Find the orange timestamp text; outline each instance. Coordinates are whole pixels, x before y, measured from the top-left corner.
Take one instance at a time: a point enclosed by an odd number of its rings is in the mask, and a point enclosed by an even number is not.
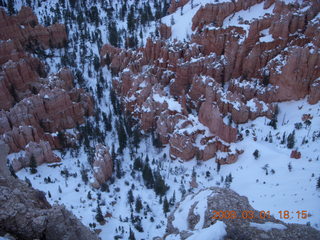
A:
[[[271,216],[270,211],[243,211],[239,212],[232,210],[230,211],[212,211],[213,214],[212,219],[270,219]],[[299,219],[307,219],[308,217],[308,212],[304,210],[300,211],[295,211],[297,212],[291,211],[286,210],[284,211],[279,211],[279,218],[282,219],[287,219],[291,218],[295,216]]]

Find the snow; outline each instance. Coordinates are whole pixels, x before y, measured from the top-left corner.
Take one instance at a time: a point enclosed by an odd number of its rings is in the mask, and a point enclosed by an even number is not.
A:
[[[181,8],[177,9],[176,12],[170,15],[163,17],[161,21],[168,26],[171,26],[172,30],[172,34],[171,38],[183,41],[189,38],[193,32],[191,28],[192,28],[192,18],[201,7],[201,6],[205,6],[208,3],[214,3],[214,1],[212,0],[194,0],[193,3],[194,8],[191,8],[191,2],[187,3],[183,8],[181,11]],[[175,24],[171,25],[171,20],[173,17]],[[226,2],[224,1],[218,1],[221,2]],[[183,13],[181,16],[181,12]]]
[[[227,234],[226,229],[226,224],[221,221],[217,221],[216,223],[207,228],[196,231],[193,235],[187,238],[186,240],[197,240],[201,239],[210,240],[220,240],[225,238],[223,237]]]
[[[274,40],[272,36],[269,32],[270,29],[269,28],[264,30],[263,29],[260,33],[264,36],[260,37],[259,41],[262,42],[273,42]]]
[[[255,5],[251,7],[246,10],[242,10],[229,17],[225,18],[224,22],[223,23],[223,28],[227,28],[230,26],[235,26],[242,27],[247,32],[247,36],[248,36],[249,28],[249,24],[245,24],[246,20],[248,23],[252,22],[254,19],[258,19],[261,18],[267,14],[272,14],[275,4],[272,4],[268,9],[264,9],[263,7],[264,5],[264,1],[260,3]],[[265,40],[269,40],[271,39],[267,39]]]
[[[172,111],[180,112],[182,111],[182,107],[181,107],[180,103],[179,103],[175,100],[172,98],[164,96],[160,96],[159,94],[153,94],[153,97],[154,101],[158,102],[162,104],[165,102],[168,104],[168,109]]]
[[[225,183],[220,179],[231,173],[233,178],[230,188],[242,195],[247,196],[251,205],[258,210],[270,211],[273,216],[279,219],[279,211],[297,211],[306,210],[311,215],[306,219],[298,219],[296,215],[291,215],[290,219],[280,219],[285,222],[305,224],[309,221],[312,226],[320,230],[320,211],[319,206],[320,192],[315,188],[320,166],[319,138],[313,139],[314,133],[319,130],[320,121],[319,104],[309,105],[305,98],[299,101],[279,103],[278,128],[274,129],[267,125],[270,120],[262,117],[244,124],[239,124],[238,129],[244,137],[243,141],[231,144],[231,149],[244,149],[245,151],[234,164],[221,166],[221,170],[217,173],[216,157],[205,162],[198,162],[194,159],[187,162],[173,161],[169,158],[169,145],[160,150],[154,148],[149,138],[144,138],[141,142],[136,156],[140,156],[144,159],[147,153],[150,159],[154,158],[156,163],[150,165],[154,169],[159,169],[170,187],[167,194],[167,198],[171,197],[175,191],[177,202],[185,197],[179,189],[183,185],[188,192],[190,177],[193,167],[196,171],[198,187],[195,191],[208,187],[215,186],[225,187]],[[146,189],[139,171],[132,177],[132,155],[127,148],[121,158],[121,164],[124,174],[121,179],[116,178],[114,183],[108,183],[111,192],[101,192],[84,183],[81,178],[81,165],[88,169],[89,182],[93,181],[93,170],[87,161],[88,157],[81,148],[78,156],[73,156],[69,150],[65,156],[58,152],[54,152],[63,159],[60,166],[53,164],[44,164],[38,167],[38,174],[30,175],[28,167],[16,173],[20,179],[29,178],[33,186],[47,193],[48,201],[52,204],[58,203],[63,204],[79,218],[87,227],[91,223],[97,223],[97,229],[103,230],[99,235],[103,240],[120,234],[116,229],[120,226],[124,227],[123,239],[128,239],[128,232],[130,227],[135,233],[136,239],[151,239],[156,236],[161,236],[165,234],[167,217],[163,213],[162,205],[152,189]],[[175,20],[172,39],[185,40],[191,33],[192,17],[201,6],[207,3],[214,3],[214,0],[195,0],[193,10],[188,2],[184,7],[182,16],[180,8],[173,14],[165,17],[161,20],[169,26],[172,15]],[[73,52],[77,52],[76,64],[82,72],[88,88],[92,87],[95,92],[98,77],[94,71],[91,78],[88,73],[90,61],[86,58],[84,64],[80,63],[81,52],[79,43],[71,40],[69,52],[64,53],[64,49],[52,49],[54,57],[45,59],[51,73],[59,70],[61,63],[61,55]],[[200,229],[204,219],[203,210],[206,205],[206,193],[205,191],[193,199],[186,197],[187,206],[198,201],[194,211],[202,216],[196,228],[195,234],[187,239],[219,239],[225,235],[225,226],[222,222],[218,222],[206,229]],[[306,113],[311,113],[313,117],[311,126],[307,127],[303,124],[302,129],[296,131],[296,142],[295,147],[302,153],[302,159],[290,159],[291,149],[280,143],[280,139],[285,132],[286,136],[294,130],[294,123],[301,122],[301,116]],[[132,187],[134,183],[133,193],[135,198],[140,196],[143,202],[144,210],[148,204],[151,210],[145,217],[143,212],[133,214],[142,218],[143,233],[137,232],[130,220],[130,206],[127,200],[127,193]],[[233,26],[240,26],[248,30],[248,25],[237,23],[240,16],[245,20],[251,21],[273,11],[274,5],[264,11],[262,4],[258,4],[245,11],[237,12],[233,18],[227,17],[224,22],[224,27]],[[199,122],[197,117],[190,114],[188,118],[193,123],[178,131],[190,133],[200,130],[204,130],[204,136],[211,136],[209,130]],[[101,201],[106,203],[101,206],[103,214],[107,212],[112,213],[112,218],[106,218],[107,224],[100,226],[95,219],[95,213],[99,193],[101,193]],[[183,111],[181,105],[171,97],[154,94],[153,99],[158,102],[162,103],[166,102],[170,110],[179,112]],[[249,87],[259,92],[263,92],[270,88],[264,87],[252,78],[252,82],[235,80],[236,84],[244,88]],[[104,89],[104,97],[97,107],[104,113],[112,112],[108,89]],[[106,43],[108,35],[106,26],[102,25],[96,28],[88,23],[88,30],[91,34],[101,30],[102,42]],[[59,2],[58,0],[44,2],[36,11],[41,23],[46,13],[46,7]],[[182,208],[179,217],[175,223],[186,230],[186,221],[187,208]],[[114,144],[118,146],[116,135],[114,131],[106,135],[105,144],[110,147]],[[99,55],[99,50],[97,44],[86,42],[84,47],[94,54]],[[144,29],[144,41],[155,28],[156,23],[152,23]],[[105,66],[102,70],[107,83],[111,86],[112,77],[110,72]],[[69,38],[80,31],[78,26],[72,22],[69,29]],[[260,38],[260,42],[267,42],[272,40],[266,29],[260,32],[265,36]],[[76,177],[65,177],[60,174],[65,167],[72,173],[77,173]],[[262,226],[256,224],[255,227],[267,229],[283,227],[269,223]],[[279,55],[273,61],[279,61],[279,71],[286,60]],[[105,21],[106,14],[103,8],[99,9],[99,16]],[[260,156],[256,161],[252,154],[255,149],[259,150]],[[9,160],[25,153],[21,152],[8,155]],[[126,23],[120,20],[116,23],[119,28],[125,28]],[[273,139],[272,143],[264,141],[269,132]],[[54,183],[44,183],[43,177],[50,177]],[[248,104],[252,110],[256,107],[251,99]],[[306,144],[300,144],[305,136],[310,141]],[[166,239],[178,239],[180,236],[171,235]],[[217,157],[225,157],[226,153],[218,152]],[[201,147],[199,134],[195,144]],[[90,190],[93,200],[88,200],[87,195]],[[202,57],[191,59],[191,62],[200,61]],[[147,112],[151,110],[143,105],[142,110]],[[268,107],[264,102],[260,102],[266,111]],[[287,170],[289,162],[292,166],[292,171]],[[139,87],[144,88],[146,82],[142,82]],[[211,177],[206,177],[207,170],[211,173]],[[48,191],[53,196],[48,198]],[[173,73],[167,69],[168,75]],[[262,168],[268,169],[268,174]],[[172,212],[175,207],[169,207]],[[154,223],[149,219],[154,217]],[[148,66],[142,67],[145,71]],[[60,185],[62,194],[58,189]],[[320,19],[320,14],[315,18]],[[128,1],[130,5],[134,1]],[[100,129],[104,128],[100,123]],[[45,52],[50,53],[51,49]],[[123,220],[128,217],[128,221]]]
[[[262,224],[256,223],[251,222],[250,225],[251,226],[264,231],[269,231],[273,229],[283,230],[287,228],[285,225],[281,224],[279,224],[271,222],[266,222]]]
[[[248,106],[251,112],[256,112],[258,110],[255,102],[252,98],[251,100],[247,101],[246,105]]]

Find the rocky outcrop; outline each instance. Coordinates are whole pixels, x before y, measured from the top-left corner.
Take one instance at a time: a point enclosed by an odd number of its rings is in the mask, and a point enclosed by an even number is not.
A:
[[[199,112],[199,120],[201,123],[209,128],[211,132],[218,136],[220,136],[222,140],[223,140],[230,143],[236,141],[237,135],[237,131],[236,129],[226,125],[220,115],[220,111],[219,111],[218,107],[209,102],[204,102],[201,106]]]
[[[21,181],[12,177],[6,165],[6,154],[8,150],[4,144],[0,141],[0,233],[3,234],[7,233],[16,238],[17,239],[61,239],[90,239],[94,240],[99,238],[87,228],[71,213],[62,206],[57,205],[52,206],[46,201],[45,193],[34,189]]]
[[[299,159],[301,158],[301,152],[297,151],[298,150],[293,150],[290,155],[290,158]]]
[[[168,13],[171,14],[175,12],[178,8],[182,7],[190,1],[188,0],[171,0],[171,1],[170,5],[168,9]]]
[[[28,143],[25,148],[25,151],[21,152],[23,154],[20,154],[13,158],[10,163],[13,168],[14,171],[16,172],[25,167],[29,167],[30,165],[30,159],[33,157],[35,160],[37,165],[41,165],[43,162],[48,163],[59,162],[61,159],[54,154],[50,145],[49,142],[41,140],[39,143],[33,142],[28,142]]]
[[[288,224],[276,219],[272,216],[262,218],[259,211],[255,210],[249,203],[247,198],[238,194],[232,190],[225,188],[220,188],[214,187],[200,190],[200,191],[186,195],[181,201],[177,203],[175,208],[168,218],[167,224],[166,235],[162,238],[167,239],[185,239],[190,236],[193,239],[199,239],[203,232],[210,233],[210,236],[218,236],[217,239],[252,239],[256,240],[265,239],[296,239],[320,239],[320,235],[318,231],[311,227],[306,225],[292,224]],[[234,219],[226,217],[219,218],[219,215],[213,212],[229,212],[233,211],[236,215]],[[242,212],[252,213],[255,218],[242,218]]]
[[[193,24],[192,26],[192,30],[194,30],[198,27],[198,31],[202,29],[203,26],[207,24],[212,23],[217,27],[221,27],[225,18],[230,15],[236,12],[243,10],[245,10],[258,3],[262,2],[264,0],[240,0],[238,1],[226,2],[215,4],[207,4],[203,7],[201,7],[197,13],[194,16],[192,20]]]
[[[106,182],[112,175],[113,169],[113,161],[111,157],[109,152],[109,148],[99,143],[96,147],[93,165],[93,173],[96,180],[92,185],[97,188],[98,187],[102,184]]]
[[[35,48],[62,47],[66,37],[65,27],[61,25],[54,25],[46,28],[39,25],[36,17],[29,8],[23,7],[17,16],[7,16],[2,8],[0,11],[0,23],[1,27],[0,40],[0,123],[0,140],[4,141],[9,147],[9,153],[15,153],[20,152],[19,156],[12,161],[13,169],[17,170],[29,165],[30,157],[34,155],[37,164],[54,162],[60,159],[53,154],[52,149],[58,149],[62,146],[56,132],[75,127],[84,122],[86,116],[93,114],[93,105],[91,97],[82,89],[74,88],[72,72],[68,69],[64,68],[55,74],[48,76],[42,63],[24,50],[31,51]]]
[[[161,38],[165,40],[171,37],[172,34],[171,27],[170,27],[165,24],[160,24],[159,31]]]
[[[0,34],[0,40],[6,40],[13,39],[20,42],[23,46],[34,47],[41,47],[45,49],[52,47],[63,47],[67,40],[67,36],[65,26],[61,24],[55,24],[51,26],[47,27],[38,24],[37,18],[29,7],[22,7],[18,15],[16,16],[7,16],[4,9],[0,9],[0,27],[2,30]]]
[[[134,117],[139,120],[139,125],[145,132],[155,130],[163,144],[169,144],[171,157],[187,160],[194,158],[205,160],[216,157],[216,161],[222,164],[235,162],[241,150],[230,149],[230,143],[238,140],[237,131],[233,126],[244,123],[262,116],[273,118],[275,113],[275,102],[300,99],[308,96],[309,102],[315,104],[319,100],[318,81],[320,74],[319,68],[320,24],[316,16],[320,9],[318,1],[305,1],[300,3],[288,4],[282,1],[270,0],[239,0],[241,1],[218,2],[207,4],[201,7],[192,19],[194,32],[189,42],[170,41],[158,39],[147,39],[145,47],[135,50],[123,50],[106,45],[101,50],[101,59],[109,63],[111,71],[120,75],[113,80],[113,87],[123,101],[126,110],[134,113]],[[267,13],[251,20],[233,19],[236,12],[249,10],[253,7],[262,8]],[[172,9],[176,10],[187,2],[181,1],[172,1]],[[209,128],[207,133],[204,126]]]

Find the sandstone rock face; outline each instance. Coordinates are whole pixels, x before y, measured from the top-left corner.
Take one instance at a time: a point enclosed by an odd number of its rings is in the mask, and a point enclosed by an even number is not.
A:
[[[175,12],[178,8],[182,7],[190,1],[188,0],[181,0],[175,1],[177,0],[171,0],[170,6],[168,10],[169,15],[170,14]]]
[[[48,239],[90,239],[94,240],[99,238],[87,228],[71,213],[62,206],[57,205],[51,206],[47,201],[44,193],[29,187],[21,181],[12,177],[6,165],[6,154],[7,150],[2,141],[0,144],[0,233],[8,233],[17,239],[39,239],[43,238]]]
[[[23,168],[26,167],[30,166],[30,160],[33,156],[38,166],[45,162],[46,163],[59,162],[61,159],[54,154],[50,145],[49,142],[41,140],[39,143],[34,142],[30,142],[26,145],[25,150],[21,156],[12,159],[11,164],[13,168],[14,171],[18,171]]]
[[[160,24],[159,30],[161,38],[165,40],[171,37],[172,34],[171,27],[168,26],[164,24]]]
[[[173,159],[179,158],[189,160],[194,158],[206,160],[213,158],[222,165],[234,162],[242,151],[230,148],[230,143],[238,141],[237,131],[233,126],[244,123],[262,116],[272,118],[275,114],[275,102],[300,99],[308,96],[309,103],[316,104],[320,98],[318,86],[320,71],[319,53],[320,41],[320,24],[316,16],[320,10],[320,3],[316,1],[307,1],[291,4],[274,0],[240,0],[227,2],[212,2],[201,7],[192,19],[194,33],[188,42],[171,41],[158,39],[148,39],[145,47],[135,50],[122,50],[106,45],[101,49],[101,59],[109,64],[111,70],[120,76],[113,79],[114,89],[123,100],[126,111],[133,112],[134,117],[138,119],[142,130],[147,131],[155,130],[162,142],[170,145],[170,154]],[[239,24],[229,25],[235,14],[240,11],[249,10],[259,4],[268,13],[258,18],[250,20],[236,19]],[[188,1],[171,1],[171,12],[186,4]]]
[[[11,162],[15,171],[29,165],[31,154],[35,157],[37,164],[54,162],[60,159],[52,153],[52,149],[56,149],[61,147],[56,133],[65,129],[74,128],[76,125],[84,122],[84,117],[93,113],[93,105],[91,97],[81,89],[74,88],[72,81],[73,77],[72,72],[68,69],[64,68],[54,75],[47,76],[44,66],[38,59],[25,52],[25,48],[32,49],[33,45],[39,47],[45,48],[52,47],[62,47],[67,36],[64,25],[57,24],[46,28],[39,25],[36,16],[32,13],[31,8],[23,7],[17,16],[7,16],[2,8],[0,11],[0,23],[1,27],[0,40],[0,120],[1,124],[0,129],[0,140],[4,141],[9,147],[9,153],[20,153],[18,157]]]
[[[222,235],[222,239],[252,239],[256,240],[261,239],[299,239],[320,239],[319,231],[309,226],[296,224],[288,224],[276,219],[272,217],[264,219],[259,218],[253,219],[242,219],[241,215],[243,211],[252,211],[255,216],[259,216],[259,211],[255,210],[249,203],[248,199],[227,188],[220,188],[214,187],[201,190],[195,193],[191,193],[185,196],[181,201],[177,203],[175,208],[168,218],[167,225],[167,232],[163,239],[185,239],[190,236],[196,239],[200,239],[197,234],[202,230],[213,227],[217,224],[226,231]],[[231,209],[236,212],[236,215],[241,217],[234,219],[213,219],[214,216],[213,211],[230,211]],[[274,228],[268,231],[260,229],[263,224],[273,224],[282,230]],[[174,225],[176,219],[179,219],[180,225]],[[184,212],[187,212],[187,217],[182,217]],[[205,206],[205,209],[201,208],[198,206]],[[201,209],[196,211],[194,209]]]
[[[92,185],[97,186],[104,183],[112,176],[113,166],[113,162],[109,152],[109,148],[99,143],[96,147],[94,160],[93,165],[94,176],[98,184],[94,184]]]
[[[229,142],[233,142],[236,140],[237,134],[237,130],[231,127],[224,124],[223,120],[220,115],[220,111],[219,111],[218,107],[208,102],[204,102],[201,106],[200,110],[199,111],[199,121],[210,129],[211,132],[221,137],[224,141]]]
[[[55,24],[47,28],[37,24],[38,22],[37,18],[29,7],[23,7],[17,16],[7,16],[4,9],[0,9],[0,26],[2,30],[0,34],[0,40],[6,40],[13,39],[20,42],[24,46],[28,45],[31,46],[37,44],[39,44],[42,48],[46,49],[50,47],[63,47],[67,39],[67,35],[66,33],[65,26],[61,24]]]

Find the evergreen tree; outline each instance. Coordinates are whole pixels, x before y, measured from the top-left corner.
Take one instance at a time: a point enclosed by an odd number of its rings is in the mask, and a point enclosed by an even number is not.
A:
[[[292,171],[292,167],[291,162],[288,164],[288,169],[290,173]]]
[[[136,212],[139,213],[140,213],[140,212],[143,207],[141,200],[141,199],[139,196],[136,200],[135,207]]]
[[[117,122],[117,129],[119,145],[119,153],[121,154],[123,153],[123,149],[126,147],[127,143],[127,136],[125,131],[123,122],[120,119],[120,122]]]
[[[173,206],[174,206],[176,199],[175,195],[175,191],[174,191],[173,195],[170,200],[170,205]]]
[[[116,176],[119,180],[122,176],[121,163],[119,159],[116,159]]]
[[[92,191],[88,191],[87,197],[90,201],[92,199],[91,192]]]
[[[260,155],[258,150],[256,149],[253,153],[254,158],[257,160],[258,159]]]
[[[133,202],[134,204],[134,198],[132,190],[130,189],[128,192],[128,201],[130,204],[130,206]]]
[[[218,174],[221,168],[221,165],[219,161],[217,163],[217,172]]]
[[[96,218],[97,222],[101,223],[99,224],[102,225],[104,224],[104,217],[103,217],[99,202],[98,203],[96,211],[96,213],[95,220]]]
[[[140,157],[136,157],[138,158],[135,158],[133,167],[136,171],[137,170],[141,171],[143,167]]]
[[[164,180],[161,175],[160,172],[156,172],[154,175],[154,189],[156,194],[161,196],[165,195],[166,192],[169,188],[170,187],[166,185]]]
[[[30,168],[30,173],[33,174],[37,173],[37,164],[34,156],[32,155],[30,159],[30,166],[29,164]]]
[[[154,185],[154,180],[153,176],[152,171],[148,163],[146,162],[144,165],[143,171],[142,174],[145,184],[147,187],[148,188],[152,188]]]
[[[118,43],[119,41],[117,28],[115,22],[111,21],[112,22],[109,22],[108,26],[109,36],[109,40],[110,44],[116,47],[118,47],[119,44]]]
[[[136,240],[134,233],[130,227],[129,236],[129,240]]]
[[[130,12],[128,13],[127,20],[127,27],[129,32],[132,33],[133,33],[133,32],[135,28],[135,21],[134,10],[134,6],[132,5],[130,9]]]
[[[316,185],[317,189],[320,189],[320,176],[317,181],[317,187]]]
[[[287,146],[290,150],[291,149],[294,147],[295,141],[295,131],[294,131],[290,134],[289,135],[287,139]]]
[[[7,4],[9,15],[11,15],[15,14],[14,1],[15,0],[8,0]]]
[[[169,208],[169,204],[167,199],[166,196],[163,202],[163,211],[165,214],[170,211]]]

